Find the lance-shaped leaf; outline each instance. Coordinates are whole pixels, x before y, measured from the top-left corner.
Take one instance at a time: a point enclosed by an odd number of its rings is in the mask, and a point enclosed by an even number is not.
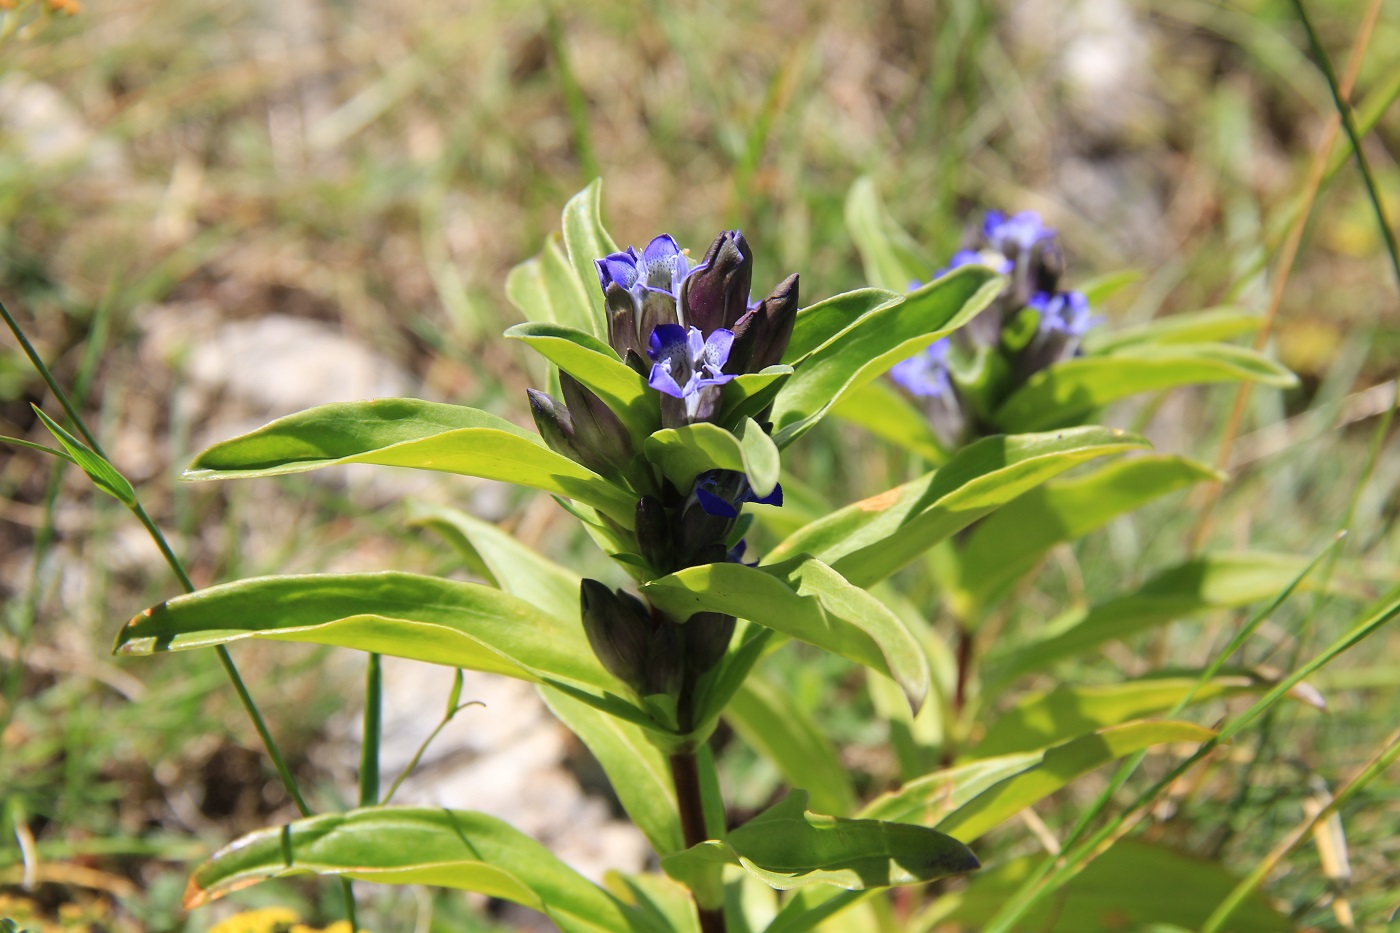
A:
[[[902,291],[908,288],[911,281],[927,279],[935,266],[922,252],[911,236],[891,218],[880,198],[873,180],[868,176],[857,179],[848,193],[844,210],[846,227],[860,255],[867,280],[881,287]]]
[[[567,202],[562,212],[561,223],[563,238],[570,266],[590,301],[589,327],[584,328],[600,339],[606,339],[607,327],[600,292],[594,290],[598,280],[594,261],[617,251],[617,246],[601,222],[601,179],[596,178]]]
[[[1104,405],[1130,395],[1188,385],[1227,382],[1252,382],[1277,387],[1290,387],[1298,381],[1291,372],[1260,353],[1231,345],[1217,344],[1159,344],[1131,345],[1112,355],[1080,357],[1058,363],[1034,375],[998,408],[991,420],[999,429],[1009,432],[1041,431],[1082,421]]]
[[[981,759],[1044,748],[1080,735],[1148,716],[1167,713],[1188,697],[1193,704],[1239,695],[1264,692],[1274,681],[1253,671],[1222,673],[1202,683],[1200,676],[1157,676],[1111,684],[1061,684],[1048,691],[1039,691],[1026,695],[994,721],[966,758]]]
[[[181,477],[188,480],[244,478],[303,472],[340,464],[364,463],[439,471],[510,482],[566,496],[596,507],[626,527],[631,527],[635,498],[599,475],[545,447],[538,437],[505,420],[475,409],[412,399],[387,399],[329,404],[284,417],[250,433],[215,444],[198,456]]]
[[[128,480],[107,460],[88,447],[59,425],[37,406],[32,407],[37,416],[64,449],[69,460],[79,466],[98,488],[130,507],[136,504],[135,492]],[[56,454],[58,453],[23,441],[11,440],[12,443]]]
[[[1117,517],[1162,496],[1200,482],[1223,479],[1223,475],[1202,463],[1173,455],[1145,455],[1107,464],[1084,476],[1053,481],[1029,491],[979,524],[957,551],[953,567],[963,618],[976,616],[976,610],[1022,577],[1056,544],[1080,538]]]
[[[859,815],[863,817],[934,826],[965,841],[973,840],[1087,772],[1153,745],[1172,742],[1203,743],[1215,735],[1213,731],[1189,722],[1147,720],[1112,726],[1046,749],[977,760],[919,778],[873,801]]]
[[[1044,933],[1115,933],[1126,930],[1167,933],[1200,929],[1212,912],[1232,891],[1239,880],[1226,866],[1137,840],[1125,838],[1074,876],[1054,896],[1046,898],[1023,914],[1015,929]],[[949,923],[956,929],[983,930],[1037,869],[1040,857],[1011,860],[974,878],[965,890],[948,894],[924,920],[936,927]],[[1294,922],[1274,908],[1262,893],[1256,892],[1230,917],[1230,933],[1284,933],[1298,929]]]
[[[604,877],[604,885],[619,901],[649,916],[659,926],[670,933],[701,933],[694,900],[687,889],[670,878],[658,873],[627,873],[609,870]]]
[[[481,813],[427,808],[370,807],[339,814],[320,815],[251,833],[222,848],[195,870],[185,893],[185,907],[193,908],[238,889],[275,877],[309,873],[387,884],[421,884],[461,889],[513,901],[543,913],[567,933],[656,933],[660,930],[563,863],[544,846],[500,820]]]
[[[967,322],[994,299],[1004,281],[984,267],[974,265],[960,268],[909,294],[901,304],[890,303],[867,313],[803,358],[775,400],[772,418],[778,429],[774,440],[783,448],[819,421],[846,393],[858,388]]]
[[[576,614],[564,619],[545,612],[523,600],[487,586],[399,572],[258,577],[208,588],[174,598],[142,612],[120,630],[114,652],[134,655],[212,646],[251,638],[331,645],[499,674],[534,682],[564,681],[598,694],[625,692],[618,681],[602,669],[589,648]]]
[[[794,328],[782,361],[787,364],[796,365],[817,349],[826,344],[866,315],[902,303],[905,297],[900,293],[877,288],[863,288],[839,294],[799,310],[794,323]]]
[[[1173,314],[1138,325],[1110,330],[1099,328],[1089,331],[1084,340],[1086,353],[1093,355],[1111,354],[1133,345],[1146,344],[1199,344],[1226,340],[1255,332],[1263,322],[1260,314],[1237,307],[1224,306],[1192,312]]]
[[[721,408],[717,422],[723,425],[732,425],[740,422],[745,418],[758,419],[771,405],[774,399],[794,370],[791,366],[779,364],[767,367],[758,372],[740,374],[721,387]]]
[[[852,820],[809,812],[807,792],[795,789],[783,801],[726,835],[724,839],[705,842],[661,860],[664,871],[684,882],[716,863],[739,865],[772,887],[783,890],[818,884],[856,890],[926,882],[979,868],[979,863],[969,848],[946,834],[922,827],[871,820]]]
[[[724,469],[745,473],[754,492],[760,499],[769,496],[777,483],[780,470],[779,453],[772,440],[753,419],[748,418],[740,425],[737,435],[711,423],[703,422],[658,431],[646,440],[644,451],[648,459],[657,464],[678,489],[688,491],[698,474],[713,469]]]
[[[596,294],[580,281],[565,252],[558,234],[552,234],[538,255],[517,265],[508,274],[505,288],[507,296],[527,320],[551,322],[591,333],[595,330],[595,318],[602,316],[590,298]],[[589,282],[596,288],[596,274]],[[605,332],[594,336],[605,336]],[[600,295],[596,302],[601,304]]]
[[[855,585],[868,586],[893,573],[927,549],[989,513],[1070,468],[1093,459],[1147,446],[1142,438],[1116,429],[1084,427],[1043,434],[990,437],[967,446],[941,468],[913,481],[848,506],[805,526],[772,550],[766,560],[779,561],[800,554],[809,554],[831,565]]]
[[[687,568],[644,585],[643,590],[652,603],[682,620],[700,611],[715,611],[739,617],[840,655],[893,678],[902,688],[913,709],[919,708],[929,688],[929,666],[922,646],[901,620],[880,601],[820,561],[805,556],[757,569],[734,563],[709,564]]]
[[[806,784],[813,804],[820,812],[843,816],[854,812],[856,797],[849,773],[829,740],[810,714],[797,703],[790,691],[777,687],[766,678],[754,675],[747,678],[731,699],[725,713],[725,718],[745,742],[773,761],[790,785]]]
[[[833,409],[833,414],[861,426],[879,438],[913,452],[933,464],[941,464],[949,458],[949,451],[933,430],[928,416],[907,398],[883,380],[868,383],[848,393]]]
[[[604,342],[577,329],[545,322],[526,322],[505,330],[505,337],[521,340],[595,393],[628,427],[629,433],[639,442],[660,427],[660,411],[657,392],[648,386],[646,378],[621,361],[614,350]]]
[[[1041,670],[1066,657],[1080,655],[1108,641],[1130,638],[1163,624],[1212,609],[1236,608],[1270,598],[1288,586],[1308,564],[1307,558],[1281,554],[1241,552],[1209,554],[1165,570],[1134,591],[1091,607],[1071,609],[1036,631],[1031,638],[1012,644],[1000,645],[986,656],[986,690],[993,695],[1012,679],[1032,671]],[[1334,577],[1331,592],[1356,595],[1353,585],[1343,576]],[[1316,586],[1310,579],[1300,585],[1305,591]]]

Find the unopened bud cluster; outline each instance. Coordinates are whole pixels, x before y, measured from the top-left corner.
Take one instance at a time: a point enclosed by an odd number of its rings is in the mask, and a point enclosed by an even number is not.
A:
[[[595,260],[611,348],[655,390],[659,425],[667,429],[709,421],[731,430],[738,426],[719,423],[725,386],[738,376],[779,364],[790,338],[798,306],[798,276],[789,276],[760,301],[750,301],[753,255],[741,232],[725,231],[715,239],[702,259],[695,265],[669,234],[656,237],[640,252],[632,248]],[[529,389],[531,408],[540,433],[551,448],[638,493],[634,526],[632,533],[645,576],[652,579],[690,566],[741,560],[743,549],[741,511],[747,502],[781,505],[781,487],[759,498],[743,473],[719,469],[702,472],[688,488],[680,489],[642,456],[625,424],[598,395],[566,373],[559,374],[563,400]],[[592,647],[605,667],[644,697],[667,696],[678,699],[682,729],[686,728],[685,699],[698,679],[724,656],[735,625],[734,617],[706,612],[678,621],[623,590],[613,590],[594,580],[582,581],[581,616]],[[768,431],[765,412],[755,419]]]
[[[940,274],[968,264],[983,264],[1007,276],[1007,284],[989,307],[953,335],[933,343],[924,352],[893,367],[890,374],[895,382],[922,402],[936,432],[948,446],[956,448],[982,434],[999,433],[991,417],[1002,401],[1034,374],[1078,354],[1082,338],[1096,323],[1084,293],[1060,289],[1065,262],[1058,234],[1034,212],[1026,211],[1010,216],[991,210]]]

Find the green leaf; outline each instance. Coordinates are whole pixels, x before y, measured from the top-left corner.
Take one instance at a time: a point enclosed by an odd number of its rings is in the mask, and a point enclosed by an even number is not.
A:
[[[1276,362],[1256,352],[1228,344],[1155,344],[1133,345],[1111,355],[1079,357],[1057,363],[1036,374],[1008,398],[993,415],[992,422],[1005,432],[1037,431],[1080,422],[1106,404],[1131,395],[1186,385],[1244,381],[1285,388],[1296,384],[1296,377]]]
[[[1082,655],[1105,642],[1133,637],[1159,625],[1213,609],[1237,608],[1272,596],[1289,585],[1308,564],[1307,558],[1258,552],[1210,553],[1163,571],[1132,592],[1088,608],[1073,609],[1052,620],[1028,639],[992,650],[986,658],[986,691],[994,696],[1008,681],[1032,671],[1043,670],[1062,658]],[[1337,592],[1346,592],[1345,583],[1336,583]],[[1305,591],[1315,584],[1304,582],[1301,586]]]
[[[540,692],[550,709],[588,748],[602,766],[623,808],[661,857],[680,850],[685,847],[667,758],[638,726],[614,717],[548,686],[540,686]]]
[[[253,832],[218,851],[194,872],[185,894],[185,908],[194,908],[233,891],[271,878],[307,873],[389,884],[421,884],[466,890],[515,902],[541,912],[567,933],[613,933],[631,931],[650,933],[661,930],[565,865],[542,845],[498,819],[474,812],[424,808],[372,807],[341,814],[320,815]]]
[[[1216,905],[1229,895],[1238,880],[1225,866],[1129,838],[1118,843],[1083,869],[1054,896],[1044,899],[1017,920],[1016,930],[1039,933],[1117,933],[1124,930],[1200,929]],[[975,877],[965,890],[948,894],[928,922],[935,925],[946,922],[960,929],[982,929],[1037,869],[1041,856],[1013,860]],[[1293,923],[1270,905],[1266,897],[1255,892],[1230,919],[1230,933],[1282,933],[1296,929]]]
[[[595,291],[598,275],[593,262],[617,251],[617,246],[603,226],[601,220],[601,179],[596,178],[566,204],[562,214],[561,223],[568,258],[576,277],[587,295],[595,299],[591,302],[590,327],[583,328],[604,341],[607,336],[606,319],[603,312],[601,291]]]
[[[795,320],[793,332],[783,356],[783,363],[795,365],[866,315],[900,304],[905,299],[901,293],[875,288],[862,288],[836,295],[799,310]]]
[[[758,568],[733,563],[700,565],[646,583],[642,588],[653,604],[682,620],[699,611],[717,611],[737,616],[837,654],[891,677],[901,686],[912,708],[917,709],[928,692],[930,675],[923,648],[901,620],[881,602],[820,561],[805,556]]]
[[[923,254],[911,236],[890,217],[880,198],[873,179],[864,175],[852,185],[845,203],[845,221],[847,229],[861,256],[866,279],[877,286],[898,291],[908,290],[912,280],[924,280],[932,274],[934,266]]]
[[[1251,672],[1222,673],[1202,684],[1196,674],[1181,676],[1162,675],[1103,685],[1060,684],[1051,690],[1028,694],[995,720],[967,757],[981,759],[1040,749],[1096,730],[1172,710],[1187,696],[1195,703],[1258,692],[1268,688],[1272,681]]]
[[[603,878],[605,886],[619,901],[651,918],[659,928],[676,933],[701,933],[694,900],[685,888],[666,876],[652,873],[639,874],[608,871]]]
[[[132,486],[107,460],[92,450],[59,425],[37,406],[31,406],[38,417],[67,453],[69,459],[81,468],[97,487],[129,507],[136,506],[136,496]],[[24,445],[42,450],[45,448],[20,442]]]
[[[1140,270],[1128,268],[1102,274],[1080,284],[1076,290],[1083,294],[1091,305],[1097,304],[1129,285],[1141,280],[1144,276]]]
[[[594,658],[576,613],[564,619],[544,612],[523,600],[487,586],[398,572],[261,577],[215,586],[166,601],[133,618],[119,633],[114,651],[125,656],[212,646],[250,638],[332,645],[468,669],[497,673],[537,683],[562,680],[601,694],[626,691]]]
[[[439,471],[503,481],[556,493],[595,506],[629,529],[634,519],[635,497],[572,460],[550,451],[539,438],[503,419],[475,409],[412,399],[378,399],[325,405],[284,417],[245,435],[215,444],[200,454],[181,477],[188,480],[231,479],[303,472],[339,464],[365,463]]]
[[[1261,325],[1262,319],[1259,314],[1233,306],[1223,306],[1192,312],[1173,314],[1140,324],[1111,331],[1102,328],[1091,330],[1085,339],[1085,351],[1092,355],[1112,354],[1129,347],[1144,344],[1166,345],[1212,343],[1255,332]]]
[[[461,555],[467,567],[499,589],[539,608],[548,614],[561,619],[573,619],[580,613],[580,577],[572,571],[546,558],[495,525],[457,509],[423,503],[414,503],[408,510],[408,520],[413,525],[429,528],[453,545]]]
[[[765,410],[771,406],[773,400],[794,371],[790,365],[772,365],[756,373],[740,374],[722,386],[721,409],[717,422],[723,425],[735,424],[747,418],[758,420]]]
[[[560,245],[558,234],[552,234],[538,255],[515,266],[507,276],[505,289],[508,298],[528,321],[546,321],[600,336],[596,331],[600,313],[588,299],[587,282],[581,282]]]
[[[646,440],[644,451],[648,459],[657,464],[678,489],[689,490],[698,474],[713,469],[727,469],[745,473],[756,495],[761,498],[770,495],[777,483],[780,471],[779,452],[771,439],[753,419],[744,419],[737,436],[712,423],[702,422],[658,431]]]
[[[861,817],[928,824],[968,842],[973,840],[1087,772],[1145,748],[1168,742],[1205,742],[1216,733],[1190,722],[1145,720],[1109,727],[1045,749],[982,759],[927,775],[873,801],[860,813]]]
[[[78,463],[74,457],[62,449],[53,448],[18,438],[0,435],[0,443],[5,443],[47,454],[75,465]]]
[[[910,451],[935,464],[941,464],[949,458],[949,452],[933,430],[927,415],[892,386],[882,381],[877,380],[865,384],[844,396],[832,410],[834,415],[861,426],[881,439]]]
[[[778,429],[775,439],[782,448],[814,425],[848,392],[860,387],[962,325],[986,307],[999,292],[1004,281],[986,268],[974,265],[960,268],[910,293],[902,303],[889,303],[868,312],[803,358],[775,400],[772,418]]]
[[[961,618],[973,619],[979,607],[987,604],[1033,568],[1055,544],[1080,538],[1118,516],[1132,511],[1153,500],[1202,481],[1223,480],[1223,475],[1202,463],[1174,455],[1145,455],[1107,464],[1087,475],[1053,481],[1029,491],[982,521],[955,553],[953,567]]]
[[[649,387],[645,378],[621,361],[610,346],[589,334],[576,329],[545,322],[525,322],[505,330],[505,337],[521,340],[595,393],[628,427],[633,437],[639,442],[660,427],[659,393]]]
[[[792,786],[805,785],[811,796],[811,805],[821,812],[844,816],[856,810],[856,795],[847,769],[823,731],[808,712],[800,706],[790,692],[780,688],[762,676],[750,676],[733,696],[725,712],[725,718],[746,743],[777,765],[785,780]]]
[[[773,888],[785,890],[818,883],[855,890],[925,882],[979,868],[978,860],[965,845],[942,833],[922,827],[869,820],[855,820],[816,814],[807,809],[807,792],[795,789],[783,801],[726,835],[723,841],[711,840],[662,859],[663,870],[683,882],[714,863],[738,865]]]
[[[939,469],[913,481],[845,507],[802,528],[771,551],[767,561],[779,561],[798,554],[809,554],[831,565],[855,585],[868,586],[893,573],[919,554],[985,515],[1070,468],[1093,459],[1147,446],[1143,438],[1118,430],[1099,427],[1084,427],[1042,434],[988,437],[964,448]]]

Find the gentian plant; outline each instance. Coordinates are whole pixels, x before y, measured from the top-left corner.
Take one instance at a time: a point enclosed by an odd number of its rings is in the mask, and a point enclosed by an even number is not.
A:
[[[129,655],[223,646],[249,638],[334,645],[368,653],[370,669],[360,808],[305,818],[236,840],[194,871],[186,901],[191,907],[269,877],[305,872],[374,882],[431,884],[476,891],[538,909],[564,931],[803,931],[892,886],[919,884],[977,868],[970,842],[1095,765],[1160,742],[1204,740],[1211,732],[1184,721],[1133,722],[1073,761],[1031,757],[978,769],[912,768],[904,785],[863,806],[821,733],[755,669],[787,641],[799,640],[869,669],[907,724],[946,707],[944,665],[930,626],[879,582],[978,523],[979,533],[1069,468],[1147,446],[1126,431],[1072,424],[1089,401],[1045,379],[1088,358],[1071,355],[1076,300],[1027,279],[1025,270],[1050,268],[1054,241],[1020,218],[1008,219],[970,261],[907,293],[866,287],[800,308],[796,274],[752,301],[752,251],[739,231],[722,232],[697,261],[667,235],[621,251],[601,225],[596,182],[565,206],[560,236],[510,274],[506,292],[527,319],[506,332],[547,360],[542,388],[527,395],[537,434],[480,409],[403,398],[334,404],[291,415],[200,453],[185,475],[194,480],[266,477],[348,463],[434,470],[506,482],[550,493],[632,583],[620,589],[548,560],[494,526],[455,509],[427,510],[418,519],[457,545],[480,583],[395,572],[264,577],[212,586],[144,610],[120,630],[115,650]],[[386,805],[378,791],[376,664],[382,654],[527,680],[602,764],[623,807],[656,850],[661,873],[611,876],[599,887],[507,823],[469,810]],[[1011,392],[1006,401],[981,400],[976,430],[1022,430],[952,449],[925,430],[910,442],[943,466],[909,483],[833,512],[785,521],[791,533],[763,554],[747,546],[749,527],[791,507],[753,512],[751,503],[780,506],[783,453],[832,411],[848,411],[854,398],[899,398],[880,376],[929,347],[992,347],[980,333],[1026,326],[1029,351],[1043,329],[1020,324],[1026,307],[1065,330],[1045,329],[1048,364],[1025,376],[987,356],[987,384]],[[781,801],[739,825],[728,825],[709,739],[722,715],[776,761],[793,786]],[[961,400],[968,391],[954,367],[927,357],[925,383]]]

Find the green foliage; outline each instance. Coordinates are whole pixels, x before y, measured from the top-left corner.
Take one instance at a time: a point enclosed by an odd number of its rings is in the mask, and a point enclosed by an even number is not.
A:
[[[231,890],[276,877],[307,872],[389,884],[429,884],[471,891],[523,904],[545,914],[566,933],[598,933],[624,931],[648,932],[659,929],[569,868],[543,846],[499,820],[479,813],[428,808],[372,807],[341,814],[322,815],[249,834],[217,852],[194,872],[184,902],[192,908]]]

